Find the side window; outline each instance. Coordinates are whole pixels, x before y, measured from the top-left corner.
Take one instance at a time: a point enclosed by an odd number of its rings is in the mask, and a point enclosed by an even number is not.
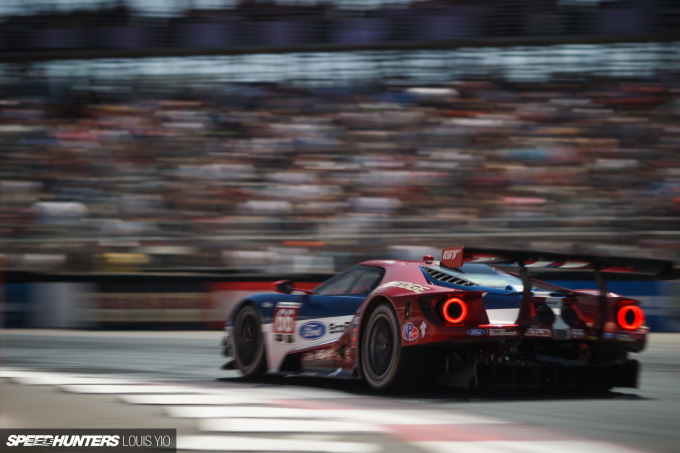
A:
[[[350,294],[353,295],[367,295],[378,286],[384,274],[384,270],[382,268],[368,267],[363,267],[361,274],[351,287]]]
[[[350,269],[343,274],[340,274],[334,278],[326,282],[316,289],[314,292],[319,295],[345,295],[349,293],[353,283],[359,275],[362,269],[357,267]]]
[[[381,268],[365,266],[358,266],[348,270],[317,287],[314,292],[318,295],[366,295],[376,287],[378,286],[385,271]]]

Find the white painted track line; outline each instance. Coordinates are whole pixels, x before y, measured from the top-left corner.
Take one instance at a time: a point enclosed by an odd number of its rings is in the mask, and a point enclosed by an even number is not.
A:
[[[56,376],[62,374],[60,373],[28,371],[18,369],[4,368],[0,368],[0,378],[10,378],[27,376],[46,375],[52,375]]]
[[[266,398],[257,398],[249,396],[236,396],[220,394],[213,395],[205,394],[173,394],[169,395],[147,394],[134,394],[130,395],[121,395],[117,397],[122,401],[129,404],[160,405],[178,406],[185,405],[217,405],[221,406],[230,405],[241,405],[270,404],[273,400]]]
[[[433,410],[401,410],[397,411],[386,409],[382,410],[362,409],[340,410],[325,410],[276,407],[232,406],[171,406],[165,408],[167,414],[172,417],[183,418],[199,418],[203,419],[216,418],[251,418],[310,419],[345,420],[384,425],[398,425],[402,424],[417,425],[468,424],[492,424],[511,423],[510,421],[468,414],[444,412]]]
[[[145,396],[142,394],[126,397],[126,402],[133,404],[159,404],[182,405],[188,404],[203,405],[211,405],[230,404],[234,401],[242,400],[257,403],[279,400],[286,400],[290,399],[299,400],[318,400],[322,398],[337,399],[347,396],[342,394],[336,394],[332,396],[321,396],[288,393],[284,392],[263,391],[258,389],[242,389],[236,390],[211,387],[194,387],[186,386],[185,388],[191,391],[178,392],[171,398],[150,394]],[[191,401],[191,397],[198,399]]]
[[[121,385],[140,384],[140,381],[128,379],[113,378],[102,376],[52,372],[30,371],[15,369],[0,369],[0,378],[7,378],[20,385],[61,385],[72,384],[83,385],[96,384]]]
[[[155,387],[161,385],[170,387],[171,383],[150,382],[131,378],[112,378],[103,376],[87,374],[75,374],[59,372],[27,370],[8,368],[0,368],[0,378],[8,378],[21,385],[43,385],[70,386],[61,389],[76,393],[91,393],[152,394],[165,394],[169,393],[186,394],[227,395],[236,397],[244,400],[297,399],[315,399],[326,398],[330,399],[345,398],[345,394],[337,392],[317,389],[289,388],[270,388],[254,387],[250,388],[208,387],[186,385],[176,386],[172,392],[165,390],[151,390],[147,392],[141,392],[132,388],[115,388],[115,386],[132,385]],[[86,385],[102,385],[100,389],[80,387]],[[144,404],[163,404],[152,402],[143,402],[130,401],[131,403]],[[224,403],[210,403],[207,399],[199,403],[192,404],[222,404]],[[173,404],[191,404],[187,402],[178,402]]]
[[[240,388],[237,390],[233,388],[225,388],[224,392],[231,394],[242,396],[251,396],[257,398],[297,399],[336,399],[347,398],[347,394],[340,392],[330,390],[280,387],[279,388],[265,387],[252,387],[250,388]]]
[[[348,421],[316,420],[274,419],[259,419],[255,420],[246,418],[234,418],[230,419],[206,419],[199,422],[200,431],[231,433],[274,433],[278,434],[299,433],[349,434],[356,433],[389,433],[389,430],[378,425]]]
[[[140,383],[136,381],[99,377],[83,377],[74,375],[52,376],[36,375],[34,376],[20,376],[9,378],[14,382],[23,385],[52,385],[56,386],[61,385],[134,385]]]
[[[239,398],[246,398],[256,400],[262,400],[275,398],[280,399],[318,399],[320,396],[308,395],[299,395],[295,393],[263,391],[256,389],[232,390],[213,387],[205,387],[182,385],[183,386],[161,383],[138,383],[135,385],[131,384],[125,385],[58,385],[59,388],[68,392],[75,393],[108,394],[118,394],[122,395],[129,394],[146,394],[150,395],[157,394],[191,394],[217,396],[221,395]]]
[[[141,385],[59,385],[58,387],[65,391],[72,393],[95,394],[169,394],[200,393],[204,394],[211,393],[211,389],[196,387],[168,385],[143,384]]]
[[[170,417],[181,418],[275,418],[300,419],[310,419],[327,418],[325,412],[316,410],[281,407],[265,407],[243,406],[201,406],[197,407],[189,406],[172,407],[165,407],[166,412]]]
[[[431,453],[545,453],[572,453],[576,452],[593,453],[641,453],[641,451],[618,445],[592,441],[486,441],[432,442],[415,442],[411,444],[426,452]]]
[[[271,438],[245,437],[217,436],[208,435],[200,436],[179,436],[177,440],[177,450],[210,451],[241,452],[268,452],[325,453],[374,453],[382,451],[382,447],[376,444],[349,442],[337,442],[306,440]]]

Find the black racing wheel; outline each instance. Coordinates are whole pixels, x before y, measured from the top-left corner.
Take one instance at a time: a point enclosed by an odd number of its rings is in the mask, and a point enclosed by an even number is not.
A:
[[[362,338],[361,349],[361,360],[364,377],[370,386],[377,390],[386,390],[394,388],[399,379],[400,361],[402,357],[401,339],[399,334],[398,321],[396,314],[390,304],[382,303],[369,316]]]
[[[245,377],[255,377],[261,375],[266,369],[266,363],[264,343],[261,326],[261,318],[256,308],[251,305],[246,305],[237,312],[232,331],[234,347],[234,356],[236,364]]]

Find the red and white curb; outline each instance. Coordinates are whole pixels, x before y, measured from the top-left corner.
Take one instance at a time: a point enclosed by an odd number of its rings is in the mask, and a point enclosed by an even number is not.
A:
[[[124,403],[161,406],[169,417],[197,419],[199,430],[205,434],[177,436],[177,449],[185,451],[370,453],[384,451],[380,443],[343,441],[343,436],[386,435],[398,441],[405,447],[404,451],[422,451],[432,453],[554,453],[572,453],[576,451],[604,453],[641,453],[625,446],[583,439],[557,430],[436,407],[415,407],[411,401],[363,398],[354,402],[344,393],[325,389],[261,387],[225,388],[185,385],[169,382],[152,382],[135,379],[121,379],[98,376],[0,368],[0,376],[22,385],[51,385],[67,392],[83,394],[115,395]]]
[[[195,436],[182,436],[177,439],[177,450],[206,451],[249,452],[283,452],[318,453],[322,452],[335,453],[368,453],[381,452],[383,449],[381,445],[377,444],[350,442],[342,442],[331,440],[325,441],[294,439],[224,436],[199,435]]]

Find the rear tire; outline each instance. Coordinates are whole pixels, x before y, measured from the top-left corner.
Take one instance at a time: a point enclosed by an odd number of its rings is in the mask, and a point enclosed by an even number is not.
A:
[[[361,351],[361,360],[364,377],[369,385],[376,390],[383,391],[394,389],[401,380],[400,369],[403,365],[402,356],[401,338],[399,334],[398,319],[391,305],[387,303],[382,303],[369,316],[366,326],[365,332],[362,336]]]
[[[233,327],[234,357],[238,369],[248,378],[253,378],[258,376],[266,371],[266,363],[264,343],[261,325],[261,318],[257,309],[251,305],[246,305],[240,309],[236,316]]]

